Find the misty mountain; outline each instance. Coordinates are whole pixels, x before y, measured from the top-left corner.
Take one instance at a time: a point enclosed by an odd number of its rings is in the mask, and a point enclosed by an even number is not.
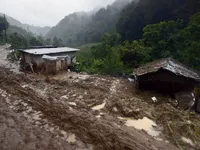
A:
[[[76,35],[83,30],[83,28],[87,26],[91,23],[92,19],[92,17],[91,13],[81,12],[76,12],[67,16],[63,19],[54,27],[47,33],[46,37],[51,38],[53,38],[55,36],[62,39],[66,44],[66,42],[70,43],[70,39],[71,41],[77,38]]]
[[[11,26],[15,26],[23,29],[33,33],[37,35],[41,35],[44,36],[50,31],[51,27],[46,27],[48,26],[44,27],[34,26],[26,24],[24,24],[17,20],[7,15],[6,14],[6,18],[7,20]],[[4,14],[0,13],[1,16],[4,16],[2,15]]]
[[[34,36],[33,33],[29,32],[29,34],[26,30],[19,27],[10,25],[8,29],[7,30],[7,35],[9,36],[15,33],[16,33],[24,37],[28,38],[28,36]]]
[[[132,1],[133,0],[116,0],[113,4],[109,5],[105,8],[101,8],[96,11],[88,12],[89,13],[83,12],[78,12],[71,14],[67,16],[59,22],[56,26],[52,28],[46,36],[46,37],[51,38],[55,36],[62,39],[64,41],[65,45],[72,46],[76,46],[81,45],[87,43],[99,42],[101,37],[103,33],[107,32],[116,27],[115,26],[115,25],[119,18],[119,15],[121,11],[126,5]]]

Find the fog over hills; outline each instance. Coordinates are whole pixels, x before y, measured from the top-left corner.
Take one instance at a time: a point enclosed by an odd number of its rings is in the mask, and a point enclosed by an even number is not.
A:
[[[133,0],[116,0],[110,5],[104,8],[99,8],[96,10],[89,12],[76,12],[68,15],[64,18],[55,26],[47,33],[46,37],[51,38],[55,37],[56,36],[62,39],[66,45],[75,46],[87,43],[94,42],[98,42],[103,33],[107,32],[113,28],[114,28],[119,16],[119,14],[124,7],[125,6],[131,2]]]
[[[13,26],[19,27],[23,29],[33,33],[37,35],[41,35],[44,36],[50,31],[51,27],[45,26],[47,27],[42,27],[30,25],[28,24],[22,23],[19,21],[10,16],[6,15],[6,18],[10,25]],[[3,13],[0,13],[1,16],[3,16]]]

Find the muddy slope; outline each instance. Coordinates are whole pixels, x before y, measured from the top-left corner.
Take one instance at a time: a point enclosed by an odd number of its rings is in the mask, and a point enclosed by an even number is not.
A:
[[[92,144],[94,149],[98,150],[101,149],[109,150],[113,149],[118,150],[127,150],[131,149],[136,150],[140,150],[169,149],[179,149],[172,145],[162,142],[156,141],[151,137],[139,131],[128,128],[124,126],[118,126],[117,122],[112,116],[108,115],[103,119],[96,118],[96,112],[90,110],[86,107],[82,107],[80,103],[80,109],[72,108],[68,103],[64,103],[58,100],[57,95],[54,91],[49,92],[49,95],[42,95],[35,90],[29,87],[24,88],[20,85],[33,83],[37,85],[46,85],[50,87],[54,87],[56,89],[62,88],[64,85],[67,90],[67,87],[65,81],[63,86],[62,83],[43,83],[43,81],[36,81],[32,79],[30,80],[25,76],[21,75],[17,75],[3,68],[0,68],[0,84],[1,90],[5,91],[10,99],[20,100],[26,103],[35,109],[43,114],[43,117],[63,130],[67,132],[69,131],[76,134],[77,138],[78,137],[86,143]],[[19,107],[16,111],[21,113],[23,111],[23,107]],[[79,83],[77,85],[79,89],[84,89]],[[106,88],[103,88],[101,91],[105,92]],[[69,84],[74,87],[74,82],[73,84]],[[90,98],[92,99],[94,95]],[[59,149],[58,147],[54,149]],[[86,89],[89,87],[85,87]]]

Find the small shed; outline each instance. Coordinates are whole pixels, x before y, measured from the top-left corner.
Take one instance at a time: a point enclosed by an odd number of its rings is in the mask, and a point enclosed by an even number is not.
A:
[[[192,91],[195,85],[200,82],[200,77],[198,72],[173,59],[171,58],[166,58],[160,60],[154,61],[140,67],[134,70],[138,78],[139,89],[150,90],[155,90],[155,91],[163,93],[172,95],[175,93]]]
[[[37,47],[35,48],[23,50],[20,50],[22,54],[22,59],[24,64],[33,64],[35,70],[33,71],[40,72],[45,72],[45,73],[49,72],[54,72],[60,70],[67,69],[72,66],[73,63],[76,63],[76,52],[80,50],[78,49],[66,47]]]

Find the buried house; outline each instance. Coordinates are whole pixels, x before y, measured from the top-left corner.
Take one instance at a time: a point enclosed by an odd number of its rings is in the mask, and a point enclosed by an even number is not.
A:
[[[174,99],[176,98],[177,100],[184,101],[188,102],[194,99],[194,97],[192,93],[194,88],[198,86],[199,86],[200,80],[200,76],[197,71],[194,70],[171,58],[167,58],[155,61],[154,61],[140,67],[134,70],[136,75],[137,75],[138,81],[138,88],[144,90],[149,90],[158,92],[169,95]]]
[[[76,62],[76,52],[80,50],[78,49],[76,49],[67,47],[63,47],[55,48],[56,47],[51,48],[47,47],[48,48],[43,47],[41,48],[36,48],[32,49],[20,50],[22,54],[21,64],[24,66],[30,66],[31,70],[34,72],[40,72],[50,74],[54,74],[60,71],[65,70],[66,70],[72,66],[72,64]]]

